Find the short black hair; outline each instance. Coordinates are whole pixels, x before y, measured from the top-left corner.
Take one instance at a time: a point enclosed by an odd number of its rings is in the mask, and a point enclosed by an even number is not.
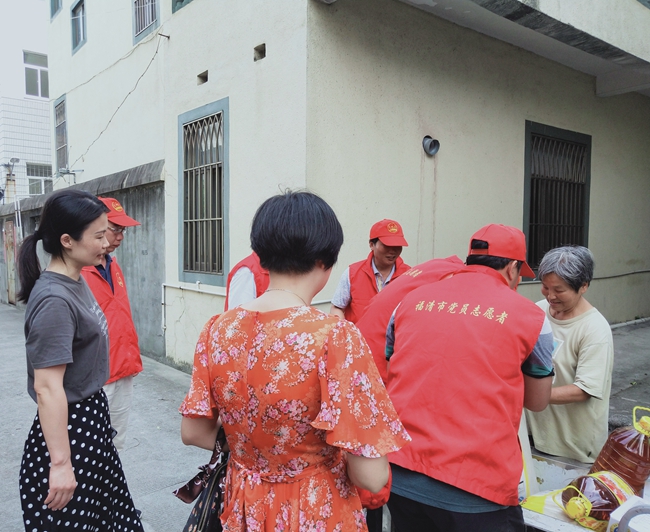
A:
[[[482,265],[497,270],[501,270],[507,266],[514,259],[498,257],[489,255],[479,255],[469,254],[466,259],[466,265]],[[470,246],[472,250],[488,249],[489,245],[486,241],[476,239],[472,239]],[[523,261],[516,261],[518,270],[520,270],[523,263]]]
[[[268,199],[259,207],[253,219],[250,238],[252,248],[259,257],[261,265],[270,272],[302,274],[310,272],[320,260],[328,270],[336,263],[340,249],[343,243],[343,230],[332,208],[320,197],[312,193],[304,191],[288,191]]]
[[[369,243],[374,245],[375,244],[379,241],[379,237],[371,239],[370,238]]]

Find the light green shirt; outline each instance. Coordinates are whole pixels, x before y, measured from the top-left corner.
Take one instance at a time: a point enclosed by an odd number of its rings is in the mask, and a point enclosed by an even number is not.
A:
[[[556,346],[553,357],[555,368],[553,387],[574,384],[591,396],[587,401],[562,405],[550,405],[541,412],[526,411],[527,421],[537,449],[551,455],[566,457],[587,463],[593,463],[608,437],[609,404],[613,364],[613,339],[610,325],[598,310],[593,308],[581,315],[567,320],[557,320],[550,315],[548,302],[544,300],[537,303],[545,312],[551,325]]]

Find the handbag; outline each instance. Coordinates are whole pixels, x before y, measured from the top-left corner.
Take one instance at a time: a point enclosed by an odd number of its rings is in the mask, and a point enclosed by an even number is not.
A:
[[[223,450],[226,443],[225,429],[221,425],[218,431],[214,449],[209,463],[199,468],[200,472],[192,479],[183,486],[173,492],[176,497],[189,504],[196,500],[184,529],[183,532],[222,532],[220,517],[224,507],[223,494],[228,461],[230,453]]]

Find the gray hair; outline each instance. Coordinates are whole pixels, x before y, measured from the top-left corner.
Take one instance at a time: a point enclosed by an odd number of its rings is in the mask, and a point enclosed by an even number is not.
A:
[[[582,246],[573,245],[559,247],[548,251],[544,256],[539,265],[538,272],[538,277],[541,281],[548,274],[554,273],[569,285],[576,293],[586,283],[588,286],[593,278],[594,266],[595,264],[593,255],[589,249]]]

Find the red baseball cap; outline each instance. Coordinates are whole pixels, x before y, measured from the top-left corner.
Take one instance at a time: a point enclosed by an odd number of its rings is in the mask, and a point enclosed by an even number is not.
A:
[[[403,231],[401,225],[396,221],[388,219],[384,219],[372,225],[369,238],[371,240],[377,238],[386,246],[408,246],[408,244],[404,237]]]
[[[141,225],[140,223],[127,215],[121,205],[116,199],[112,198],[98,197],[98,199],[104,203],[109,209],[108,216],[108,220],[113,223],[120,226],[127,227]]]
[[[485,255],[499,257],[523,262],[520,273],[524,277],[536,278],[534,272],[526,262],[526,245],[525,236],[523,232],[515,227],[498,224],[489,224],[476,232],[470,239],[470,244],[469,255]],[[471,240],[481,240],[488,243],[488,249],[471,249]]]

